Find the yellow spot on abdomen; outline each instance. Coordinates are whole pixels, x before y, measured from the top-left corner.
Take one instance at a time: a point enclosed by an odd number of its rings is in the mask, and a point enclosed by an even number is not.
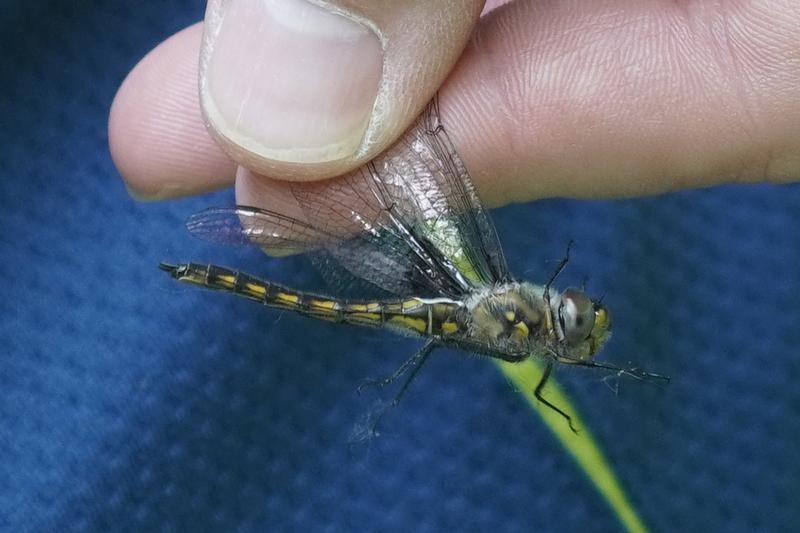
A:
[[[252,293],[262,296],[266,295],[266,287],[264,286],[251,283],[247,283],[245,286],[246,290]]]
[[[228,275],[220,275],[218,276],[217,277],[217,283],[228,287],[233,287],[235,284],[235,280],[234,276]]]
[[[354,312],[356,313],[347,313],[347,316],[356,319],[361,319],[369,321],[380,322],[381,317],[379,313]]]
[[[313,308],[329,311],[336,310],[337,302],[333,300],[309,300],[308,305]]]
[[[296,304],[299,302],[299,297],[296,295],[287,293],[279,292],[274,297],[276,301],[285,303]]]
[[[442,322],[441,329],[444,334],[451,334],[457,332],[459,328],[457,323],[448,321],[443,323]]]
[[[425,319],[398,315],[400,316],[394,316],[389,319],[390,324],[404,328],[413,330],[420,333],[425,333],[427,330],[427,323]]]
[[[400,308],[404,311],[410,311],[418,308],[423,304],[417,299],[408,299],[410,300],[403,301]]]

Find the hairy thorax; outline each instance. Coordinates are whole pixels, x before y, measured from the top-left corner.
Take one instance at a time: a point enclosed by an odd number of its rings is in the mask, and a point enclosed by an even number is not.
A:
[[[544,287],[525,282],[519,283],[514,282],[500,285],[477,293],[467,300],[464,311],[465,330],[469,341],[485,345],[495,352],[515,356],[551,356],[563,362],[576,362],[588,360],[601,348],[610,335],[610,317],[602,304],[593,301],[576,289],[568,289],[561,293],[553,291],[547,294]]]
[[[541,344],[556,341],[551,335],[552,328],[548,328],[547,309],[542,287],[527,283],[508,283],[476,294],[466,303],[469,336],[476,341],[488,343],[498,349],[514,353],[530,353],[541,351]]]

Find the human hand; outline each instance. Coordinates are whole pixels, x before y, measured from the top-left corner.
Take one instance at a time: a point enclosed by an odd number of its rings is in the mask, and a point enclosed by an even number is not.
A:
[[[223,141],[224,150],[209,136],[202,117],[197,83],[202,27],[197,24],[173,36],[143,59],[122,85],[111,111],[109,133],[112,155],[129,188],[140,197],[155,199],[194,194],[233,184],[237,162],[278,179],[320,179],[340,174],[370,159],[395,140],[446,77],[439,96],[443,122],[489,206],[550,196],[599,197],[639,195],[730,182],[794,180],[800,172],[800,4],[767,0],[723,4],[699,1],[670,4],[612,0],[600,2],[511,2],[483,16],[455,68],[449,72],[479,9],[479,2],[458,1],[435,3],[452,9],[433,18],[426,2],[390,2],[370,15],[388,42],[383,57],[365,59],[374,50],[374,34],[351,27],[355,44],[331,70],[330,46],[305,35],[283,35],[294,46],[261,48],[252,36],[269,22],[260,21],[247,0],[237,0],[238,15],[225,35],[206,43],[205,92],[231,121],[208,115],[216,138]],[[280,183],[239,168],[237,191],[251,203],[268,207]],[[275,64],[302,72],[306,78],[280,87],[257,67]],[[316,19],[298,18],[338,36],[342,17],[311,8]],[[206,19],[215,18],[235,3],[213,1]],[[373,110],[374,94],[389,89],[380,112]],[[301,0],[280,1],[288,18]],[[250,83],[258,89],[258,100],[238,90]],[[233,140],[244,136],[257,139],[261,146]],[[364,139],[365,114],[373,113]],[[309,106],[283,105],[310,100]],[[376,4],[353,0],[337,4]],[[315,150],[335,144],[339,150]],[[253,120],[235,122],[240,114]],[[307,87],[325,89],[308,94]]]

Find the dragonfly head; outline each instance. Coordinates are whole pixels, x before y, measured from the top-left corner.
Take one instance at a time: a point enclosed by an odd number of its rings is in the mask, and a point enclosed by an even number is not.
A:
[[[584,361],[592,359],[595,354],[599,352],[611,334],[611,318],[610,314],[603,304],[598,301],[594,301],[582,292],[575,289],[569,288],[564,291],[554,303],[554,313],[559,331],[559,335],[566,346],[569,358]]]
[[[472,340],[492,342],[498,341],[510,353],[540,353],[543,349],[567,363],[571,362],[578,363],[590,361],[601,348],[610,335],[610,314],[602,304],[591,299],[582,292],[575,289],[568,289],[559,294],[554,294],[549,298],[543,298],[543,287],[524,282],[501,286],[490,292],[480,294],[466,304],[471,316],[469,334]]]

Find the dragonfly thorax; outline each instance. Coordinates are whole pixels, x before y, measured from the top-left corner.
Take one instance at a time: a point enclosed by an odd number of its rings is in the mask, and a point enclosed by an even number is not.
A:
[[[521,354],[556,357],[565,363],[589,360],[597,353],[610,335],[610,316],[605,308],[578,290],[568,289],[561,293],[551,291],[546,297],[544,287],[526,282],[520,283],[514,282],[500,285],[476,294],[466,302],[469,324],[469,336],[473,341],[490,346],[494,350],[509,354]]]

